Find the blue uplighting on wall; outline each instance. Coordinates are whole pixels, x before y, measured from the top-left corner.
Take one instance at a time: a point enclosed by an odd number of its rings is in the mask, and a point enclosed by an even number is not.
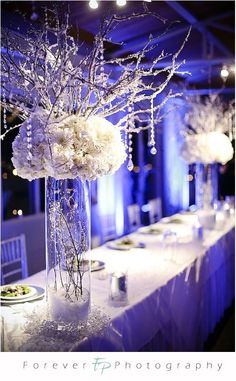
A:
[[[186,209],[189,205],[189,194],[188,171],[188,166],[181,158],[179,152],[179,131],[181,124],[181,112],[184,112],[183,108],[184,104],[181,99],[174,99],[168,101],[168,108],[174,108],[166,117],[163,122],[163,191],[164,211],[165,215],[170,215],[175,213],[182,209]]]

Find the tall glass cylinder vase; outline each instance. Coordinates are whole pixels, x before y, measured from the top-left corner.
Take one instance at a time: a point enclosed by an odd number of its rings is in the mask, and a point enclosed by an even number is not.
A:
[[[198,209],[211,209],[213,205],[214,201],[216,201],[218,197],[218,168],[216,163],[210,164],[196,163],[195,182],[195,203]]]
[[[53,320],[67,323],[84,321],[87,317],[90,309],[90,262],[89,258],[90,242],[90,211],[89,188],[88,183],[83,181],[78,178],[74,179],[57,180],[49,176],[46,180],[46,207],[45,211],[46,219],[46,239],[47,261],[47,289],[50,313]]]

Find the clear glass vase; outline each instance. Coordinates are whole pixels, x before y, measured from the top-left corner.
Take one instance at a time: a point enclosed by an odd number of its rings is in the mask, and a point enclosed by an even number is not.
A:
[[[217,164],[208,164],[196,163],[195,186],[195,203],[198,209],[212,209],[214,201],[216,201],[218,197],[218,171]]]
[[[86,320],[90,309],[90,262],[89,258],[90,242],[90,211],[89,184],[77,178],[73,179],[57,180],[49,176],[46,180],[46,206],[45,210],[46,222],[46,240],[47,262],[47,292],[50,312],[52,320],[68,323],[74,322],[75,323]]]

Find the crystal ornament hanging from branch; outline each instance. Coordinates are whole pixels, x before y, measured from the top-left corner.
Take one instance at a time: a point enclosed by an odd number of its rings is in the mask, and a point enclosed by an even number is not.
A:
[[[132,167],[132,133],[137,133],[144,129],[151,128],[151,150],[155,153],[154,127],[159,123],[163,116],[160,112],[168,100],[181,94],[168,91],[160,104],[155,98],[166,89],[173,75],[179,73],[179,68],[184,61],[176,62],[189,36],[190,30],[176,53],[170,54],[163,51],[158,53],[158,40],[151,36],[141,50],[126,57],[105,59],[104,45],[110,40],[110,35],[113,29],[122,27],[123,22],[146,17],[153,17],[159,21],[165,22],[161,17],[149,11],[145,5],[144,13],[135,13],[129,16],[112,16],[104,19],[95,38],[92,50],[84,53],[85,48],[71,37],[67,14],[63,23],[55,10],[47,10],[43,27],[40,31],[31,31],[27,37],[5,29],[2,34],[2,87],[9,102],[2,98],[3,106],[10,111],[16,110],[22,122],[19,134],[13,143],[13,162],[19,175],[30,180],[34,178],[49,176],[56,178],[72,178],[79,176],[85,179],[92,179],[115,171],[125,161],[126,155],[120,132],[124,130],[126,134],[129,166]],[[120,118],[116,125],[112,125],[106,118],[119,113]],[[160,62],[171,55],[171,65],[155,68]],[[146,57],[150,52],[157,56],[148,67]],[[55,21],[52,27],[49,21],[48,12],[52,12]],[[2,140],[8,131],[1,135]],[[112,75],[115,70],[116,76]]]

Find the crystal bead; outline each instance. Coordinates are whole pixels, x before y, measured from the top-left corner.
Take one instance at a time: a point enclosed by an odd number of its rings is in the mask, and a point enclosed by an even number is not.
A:
[[[27,155],[27,159],[29,162],[32,158],[32,153],[30,152],[29,151]]]
[[[157,151],[155,147],[152,147],[150,151],[151,154],[154,155],[158,152]]]
[[[129,159],[128,163],[127,168],[129,171],[133,171],[132,170],[134,167],[132,160],[133,159]]]

